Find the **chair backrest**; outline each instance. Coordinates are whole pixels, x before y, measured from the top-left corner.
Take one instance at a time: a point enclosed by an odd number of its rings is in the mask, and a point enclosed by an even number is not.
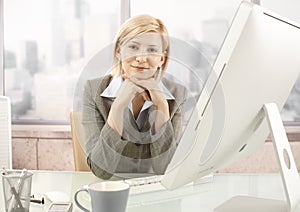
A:
[[[84,132],[83,127],[81,122],[82,118],[81,116],[82,116],[81,112],[76,112],[74,111],[70,113],[71,130],[73,145],[73,153],[75,166],[75,170],[78,171],[90,171],[90,169],[87,163],[87,156],[85,152],[82,147],[84,139]]]
[[[4,167],[8,169],[12,169],[12,147],[11,128],[11,105],[10,100],[9,98],[4,96],[0,96],[0,168]]]

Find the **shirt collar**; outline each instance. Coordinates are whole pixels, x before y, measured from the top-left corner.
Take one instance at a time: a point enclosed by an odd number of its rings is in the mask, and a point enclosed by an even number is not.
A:
[[[119,77],[113,77],[111,81],[107,87],[100,95],[102,97],[112,98],[116,98],[118,91],[119,90],[121,86],[123,81],[121,76],[117,76]]]
[[[123,80],[121,76],[116,76],[118,77],[113,77],[113,78],[110,83],[107,87],[100,95],[102,97],[112,98],[116,98],[118,91],[120,88],[123,82]],[[171,93],[165,86],[162,82],[161,80],[158,85],[159,89],[164,93],[166,99],[169,100],[173,100],[175,99],[173,95]]]

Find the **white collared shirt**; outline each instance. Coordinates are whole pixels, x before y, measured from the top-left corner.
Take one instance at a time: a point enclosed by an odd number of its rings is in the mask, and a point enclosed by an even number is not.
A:
[[[113,77],[112,81],[110,83],[106,89],[99,95],[102,97],[113,98],[113,99],[117,97],[117,94],[123,82],[123,80],[121,76],[116,76],[118,77]],[[136,120],[135,120],[138,127],[140,130],[148,114],[146,112],[148,108],[152,106],[154,104],[150,101],[145,101],[143,106]],[[158,88],[162,91],[165,96],[166,99],[169,100],[175,99],[173,95],[170,92],[164,85],[161,81],[158,84]],[[128,107],[133,114],[132,106],[132,103],[131,102],[128,106]]]

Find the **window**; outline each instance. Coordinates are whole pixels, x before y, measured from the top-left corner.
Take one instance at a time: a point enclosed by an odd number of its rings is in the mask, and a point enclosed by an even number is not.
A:
[[[193,64],[191,68],[196,70],[196,77],[191,75],[191,69],[189,74],[185,75],[187,79],[180,79],[185,80],[185,84],[191,91],[199,92],[201,85],[199,88],[199,77],[204,83],[209,69],[214,61],[229,28],[232,20],[241,0],[232,0],[222,1],[214,0],[210,1],[200,0],[190,0],[180,1],[167,0],[161,1],[157,0],[147,1],[131,0],[131,16],[145,13],[161,19],[166,24],[173,41],[176,42],[175,48],[171,49],[172,58],[169,65],[169,72],[175,76],[182,76],[178,71],[182,72],[185,68],[178,63],[185,64]],[[267,8],[275,11],[300,23],[300,18],[299,11],[300,5],[299,1],[289,0],[289,2],[282,0],[264,0],[260,1],[253,1]],[[294,88],[282,112],[282,117],[285,122],[296,124],[295,123],[300,120],[300,78]],[[200,64],[198,65],[199,58],[202,58]],[[184,51],[187,49],[194,49],[191,51]],[[207,66],[199,68],[201,64]],[[200,52],[200,55],[195,54],[195,52]]]
[[[69,119],[69,113],[73,108],[74,95],[79,78],[92,57],[98,52],[111,46],[115,35],[119,27],[120,19],[127,17],[126,11],[129,7],[131,16],[143,13],[147,13],[159,18],[166,24],[171,36],[172,47],[169,68],[172,72],[168,72],[175,80],[178,72],[186,69],[194,71],[177,80],[182,81],[188,86],[191,93],[191,101],[196,98],[204,83],[232,20],[241,0],[213,1],[195,0],[166,0],[162,1],[156,0],[147,1],[133,0],[114,0],[108,1],[100,0],[0,0],[0,7],[3,11],[3,28],[1,32],[4,38],[0,43],[0,49],[3,43],[4,67],[4,77],[0,76],[0,92],[11,98],[13,119],[14,123],[67,123]],[[300,16],[298,10],[300,3],[295,0],[257,0],[261,5],[296,21],[300,23]],[[295,123],[300,120],[300,78],[290,96],[282,114],[283,120]]]
[[[14,122],[44,122],[67,123],[69,118],[69,114],[72,109],[74,92],[76,85],[78,79],[84,66],[93,55],[111,43],[119,26],[120,20],[119,12],[120,0],[113,0],[109,2],[102,0],[24,0],[3,0],[4,38],[4,62],[5,84],[4,91],[5,95],[10,97],[12,102],[12,113]]]

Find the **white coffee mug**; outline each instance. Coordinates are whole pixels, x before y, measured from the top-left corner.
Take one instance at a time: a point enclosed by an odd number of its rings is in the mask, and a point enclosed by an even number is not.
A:
[[[83,191],[87,192],[91,196],[91,201],[92,211],[97,212],[125,212],[128,198],[129,190],[129,184],[122,181],[102,181],[104,182],[93,183],[87,186],[85,186],[75,192],[74,199],[76,204],[81,210],[89,212],[89,210],[79,203],[78,198],[78,194]]]

